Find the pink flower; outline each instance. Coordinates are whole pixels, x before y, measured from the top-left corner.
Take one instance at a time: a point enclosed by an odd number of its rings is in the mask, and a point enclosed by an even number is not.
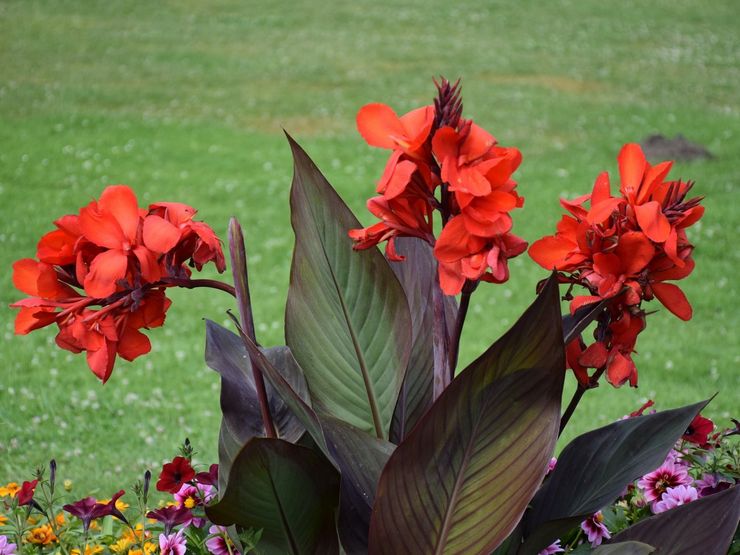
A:
[[[654,504],[658,501],[668,488],[677,486],[690,484],[691,480],[685,467],[675,462],[671,455],[659,468],[644,476],[637,483],[638,487],[643,490],[647,502]]]
[[[17,550],[17,544],[9,542],[7,536],[3,535],[0,535],[0,555],[14,555]]]
[[[174,497],[180,506],[190,509],[203,504],[207,504],[212,500],[216,493],[213,487],[209,485],[198,484],[196,486],[184,483],[177,492],[174,493]]]
[[[676,487],[669,487],[665,493],[663,493],[661,500],[653,505],[653,513],[661,513],[678,506],[697,500],[698,496],[697,490],[693,486],[680,485]]]
[[[159,539],[160,555],[185,555],[186,551],[186,541],[183,528],[176,533],[167,535],[163,534],[159,534]]]
[[[234,554],[239,555],[239,551],[237,551],[231,543],[226,533],[226,528],[216,525],[214,525],[209,528],[209,534],[213,535],[205,544],[208,552],[214,555],[230,555]]]
[[[603,515],[601,511],[599,511],[581,523],[581,527],[592,547],[596,547],[600,545],[604,539],[609,539],[611,536],[609,530],[603,523]]]
[[[560,544],[561,540],[559,538],[549,546],[537,553],[537,555],[553,555],[557,553],[561,553],[565,551]]]
[[[552,457],[548,463],[548,467],[547,474],[549,474],[553,472],[555,468],[557,463],[557,459],[556,457]]]

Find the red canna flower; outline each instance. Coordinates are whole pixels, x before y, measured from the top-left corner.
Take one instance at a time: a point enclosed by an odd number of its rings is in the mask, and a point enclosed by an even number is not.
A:
[[[603,299],[610,300],[595,332],[596,342],[586,348],[583,344],[568,346],[568,363],[583,386],[593,386],[585,368],[596,368],[605,373],[609,382],[617,386],[629,381],[632,386],[637,384],[637,372],[632,358],[638,334],[645,328],[645,313],[641,307],[642,302],[656,298],[675,315],[684,320],[691,319],[691,306],[679,287],[666,281],[679,280],[689,275],[695,266],[691,256],[693,247],[686,238],[685,228],[696,222],[703,213],[699,198],[684,200],[692,184],[680,182],[664,182],[672,163],[666,161],[653,167],[647,163],[639,145],[629,144],[623,147],[618,157],[620,176],[620,197],[612,197],[608,173],[603,172],[596,180],[591,194],[561,203],[568,212],[558,224],[556,234],[534,242],[529,250],[530,256],[543,267],[560,271],[562,281],[587,288],[588,294],[573,297],[569,292],[572,313],[585,304]]]
[[[169,463],[164,464],[156,486],[157,490],[172,493],[176,493],[184,483],[187,483],[195,477],[195,472],[187,458],[178,456]]]
[[[212,261],[220,272],[226,268],[220,242],[211,228],[202,222],[193,221],[194,209],[181,203],[160,203],[151,205],[148,210],[139,207],[133,191],[125,185],[106,187],[99,199],[82,208],[78,215],[66,215],[54,222],[57,229],[44,235],[37,245],[37,259],[21,259],[13,265],[13,282],[18,289],[31,296],[10,305],[20,309],[15,322],[15,332],[22,335],[56,322],[59,329],[56,341],[60,347],[75,353],[86,352],[89,368],[104,382],[110,377],[117,355],[131,361],[152,349],[149,339],[139,330],[162,326],[170,301],[165,295],[165,288],[180,285],[189,286],[190,271],[186,264],[200,270],[204,264]]]
[[[438,96],[433,106],[422,107],[399,118],[392,109],[382,104],[369,104],[359,111],[357,121],[359,131],[371,146],[393,150],[377,188],[380,195],[368,201],[368,209],[382,221],[363,229],[350,230],[349,235],[355,242],[355,249],[367,249],[387,240],[386,255],[390,260],[402,260],[395,250],[394,241],[397,236],[419,237],[433,245],[439,268],[439,281],[444,294],[459,294],[466,282],[488,281],[499,284],[509,278],[507,260],[526,250],[526,242],[510,233],[512,222],[509,211],[524,204],[515,191],[516,183],[510,177],[522,160],[518,149],[497,146],[494,137],[470,120],[463,119],[459,85],[443,81],[437,84]],[[433,232],[433,215],[436,210],[442,215],[442,232],[436,241]]]

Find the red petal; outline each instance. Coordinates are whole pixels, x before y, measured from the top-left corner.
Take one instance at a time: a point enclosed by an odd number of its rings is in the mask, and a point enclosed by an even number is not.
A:
[[[667,161],[648,169],[645,175],[641,189],[636,199],[636,204],[642,204],[651,197],[652,194],[661,183],[670,170],[673,162]]]
[[[159,253],[166,253],[176,246],[182,235],[181,230],[170,222],[159,216],[155,215],[151,215],[144,218],[143,233],[143,241],[147,248]]]
[[[615,250],[616,255],[619,257],[623,266],[624,275],[633,275],[645,268],[651,261],[655,253],[655,249],[651,242],[643,233],[637,232],[627,232],[619,238],[619,242]]]
[[[605,346],[602,342],[595,342],[588,347],[581,355],[578,359],[578,362],[585,367],[596,368],[601,368],[606,364],[608,355],[609,354]]]
[[[133,191],[127,185],[116,185],[107,187],[102,193],[98,203],[100,209],[112,215],[118,223],[123,233],[130,243],[136,242],[138,229],[140,218],[139,209],[136,197]]]
[[[594,204],[592,200],[592,206],[587,215],[587,221],[591,224],[601,224],[611,216],[620,206],[624,201],[623,199],[615,197],[607,199],[596,204]]]
[[[372,103],[362,107],[357,114],[356,123],[359,132],[369,145],[381,148],[385,148],[392,149],[398,147],[396,139],[405,137],[405,130],[403,125],[397,115],[389,106],[379,103]]]
[[[692,315],[692,308],[685,295],[679,287],[673,284],[663,283],[653,283],[651,286],[656,298],[669,310],[676,316],[685,321],[691,320]]]
[[[97,245],[101,247],[113,249],[119,249],[127,239],[122,230],[118,222],[112,217],[99,210],[97,203],[93,201],[88,205],[81,209],[79,220],[80,227],[85,238]]]
[[[635,371],[635,367],[633,361],[616,350],[613,350],[613,355],[607,368],[607,379],[613,386],[618,387],[624,384],[628,379],[632,380],[632,376]]]
[[[471,123],[470,131],[464,142],[460,148],[460,155],[464,162],[468,162],[479,158],[488,152],[492,146],[497,142],[492,135],[476,124]]]
[[[621,190],[625,197],[632,202],[635,198],[638,190],[641,184],[646,167],[646,160],[643,152],[639,144],[634,143],[624,144],[618,156],[618,160],[621,183]]]
[[[603,172],[597,177],[591,195],[591,203],[592,207],[606,200],[611,198],[609,177],[608,172]]]
[[[458,133],[450,127],[445,126],[436,131],[432,140],[432,149],[435,156],[441,164],[448,164],[447,160],[451,158],[450,164],[456,164],[456,160],[458,155],[459,143],[460,139]]]
[[[117,345],[117,354],[126,360],[132,361],[139,356],[148,353],[151,349],[151,344],[148,337],[134,328],[126,327]]]
[[[576,311],[583,306],[601,301],[603,299],[598,296],[576,296],[570,303],[570,313],[574,315]]]
[[[13,263],[13,273],[12,280],[15,287],[22,292],[32,296],[39,296],[38,290],[39,266],[40,263],[33,259],[28,258],[21,259]]]
[[[461,292],[465,279],[462,273],[461,264],[459,261],[451,264],[441,263],[439,265],[439,273],[440,287],[445,295],[454,296]]]
[[[562,236],[557,235],[555,236],[546,236],[534,242],[530,247],[528,252],[530,257],[541,266],[547,270],[558,269],[562,269],[566,264],[566,257],[577,248],[577,245]]]
[[[422,146],[428,136],[434,121],[435,114],[433,106],[425,106],[409,112],[399,119],[405,131],[404,136],[410,139],[406,147],[410,150],[415,150]]]
[[[672,266],[664,270],[655,271],[650,273],[650,277],[651,281],[658,282],[675,280],[679,280],[684,278],[691,274],[695,267],[695,263],[693,259],[689,258],[685,262],[684,266]]]
[[[23,307],[16,316],[15,323],[15,334],[24,335],[34,330],[47,326],[55,321],[58,313],[52,308],[45,307],[39,308],[29,308]]]
[[[102,348],[94,351],[87,351],[87,361],[88,365],[94,374],[104,383],[108,380],[112,372],[115,360],[115,342],[106,342]]]
[[[134,254],[139,262],[141,274],[145,282],[153,283],[159,280],[162,275],[162,272],[158,263],[158,257],[155,253],[143,246],[139,246],[134,249]]]
[[[128,265],[128,258],[123,252],[116,250],[110,250],[97,255],[90,266],[90,270],[85,278],[84,285],[85,292],[90,296],[96,298],[103,298],[108,296],[116,291],[116,282],[125,277]]]
[[[76,237],[61,229],[57,229],[44,235],[37,244],[37,256],[40,261],[52,264],[64,265],[74,263],[75,261],[74,245],[76,241]]]
[[[623,275],[623,262],[617,254],[610,253],[606,254],[602,253],[596,253],[593,257],[593,267],[595,271],[603,277],[611,276],[615,277]]]
[[[468,245],[468,239],[471,237],[465,227],[463,218],[460,216],[456,216],[449,221],[442,231],[435,245],[434,252],[436,258],[443,262],[451,263],[457,261],[470,254],[471,250]],[[472,251],[476,252],[479,248]]]
[[[645,234],[653,241],[657,243],[665,242],[669,235],[671,230],[671,226],[668,220],[662,211],[661,205],[656,201],[651,201],[641,205],[635,205],[634,208],[638,223]]]

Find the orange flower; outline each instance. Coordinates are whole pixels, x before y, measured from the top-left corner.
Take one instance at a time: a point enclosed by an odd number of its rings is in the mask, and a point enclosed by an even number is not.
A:
[[[40,546],[45,546],[58,541],[50,525],[46,524],[39,527],[34,528],[29,531],[25,538],[28,543]]]
[[[395,251],[394,241],[397,236],[418,237],[433,245],[439,268],[439,280],[444,294],[455,295],[461,291],[466,281],[474,282],[485,281],[500,283],[509,279],[507,259],[516,256],[526,249],[526,243],[510,233],[512,222],[509,212],[525,201],[515,193],[516,182],[510,178],[522,160],[518,149],[498,147],[493,136],[471,121],[463,119],[459,83],[452,85],[443,79],[437,86],[438,94],[433,106],[422,107],[400,118],[384,104],[370,104],[360,109],[357,118],[358,129],[369,145],[393,150],[377,188],[381,196],[368,200],[368,209],[382,221],[363,229],[350,230],[349,235],[355,242],[354,249],[367,249],[387,240],[386,255],[390,260],[403,260]],[[436,209],[442,215],[442,231],[437,241],[433,234],[433,214]]]
[[[166,287],[186,285],[191,273],[188,264],[200,270],[204,264],[213,261],[220,272],[226,268],[220,242],[211,228],[202,222],[192,221],[195,209],[180,203],[153,203],[148,210],[139,208],[135,193],[124,184],[105,188],[99,199],[82,208],[78,215],[67,215],[55,221],[57,229],[44,235],[38,243],[36,259],[21,259],[14,264],[13,281],[17,288],[30,296],[11,305],[20,309],[15,322],[16,333],[23,334],[54,323],[60,328],[55,342],[61,347],[75,353],[86,352],[88,364],[95,375],[105,382],[111,374],[116,355],[130,361],[152,349],[149,340],[140,330],[161,326],[170,303],[164,293]]]
[[[15,482],[9,482],[4,486],[0,487],[0,497],[15,497],[18,492],[22,488],[19,484]]]
[[[612,197],[610,189],[609,177],[606,171],[597,177],[591,194],[560,203],[571,214],[563,216],[557,227],[557,233],[534,242],[529,250],[530,256],[544,268],[560,270],[562,280],[588,289],[588,295],[572,297],[571,312],[586,304],[607,298],[609,302],[595,332],[596,342],[586,348],[585,344],[568,345],[567,362],[583,385],[592,385],[585,368],[602,368],[613,385],[617,386],[629,381],[632,386],[637,384],[637,372],[631,356],[634,351],[637,336],[645,328],[645,314],[640,303],[656,298],[675,315],[684,320],[691,319],[691,306],[679,286],[668,282],[689,276],[695,265],[691,257],[693,246],[687,241],[685,229],[697,221],[703,213],[699,198],[684,199],[691,187],[690,183],[664,181],[672,163],[664,162],[653,167],[647,163],[639,145],[627,144],[622,148],[618,157],[622,197]]]

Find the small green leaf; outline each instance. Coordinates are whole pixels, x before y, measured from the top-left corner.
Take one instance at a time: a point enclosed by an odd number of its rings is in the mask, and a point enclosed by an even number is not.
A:
[[[294,175],[291,193],[291,218],[296,239],[286,311],[286,341],[306,376],[314,403],[328,413],[380,438],[387,438],[391,421],[411,349],[411,323],[408,306],[403,289],[382,254],[376,249],[354,251],[347,230],[362,227],[302,148],[289,137],[294,160]]]
[[[207,515],[214,523],[226,526],[236,524],[245,528],[263,529],[258,548],[260,553],[288,554],[313,554],[319,552],[338,552],[335,522],[339,490],[339,478],[333,467],[313,450],[277,439],[253,438],[241,450],[234,461],[226,488],[219,502],[206,508]]]

